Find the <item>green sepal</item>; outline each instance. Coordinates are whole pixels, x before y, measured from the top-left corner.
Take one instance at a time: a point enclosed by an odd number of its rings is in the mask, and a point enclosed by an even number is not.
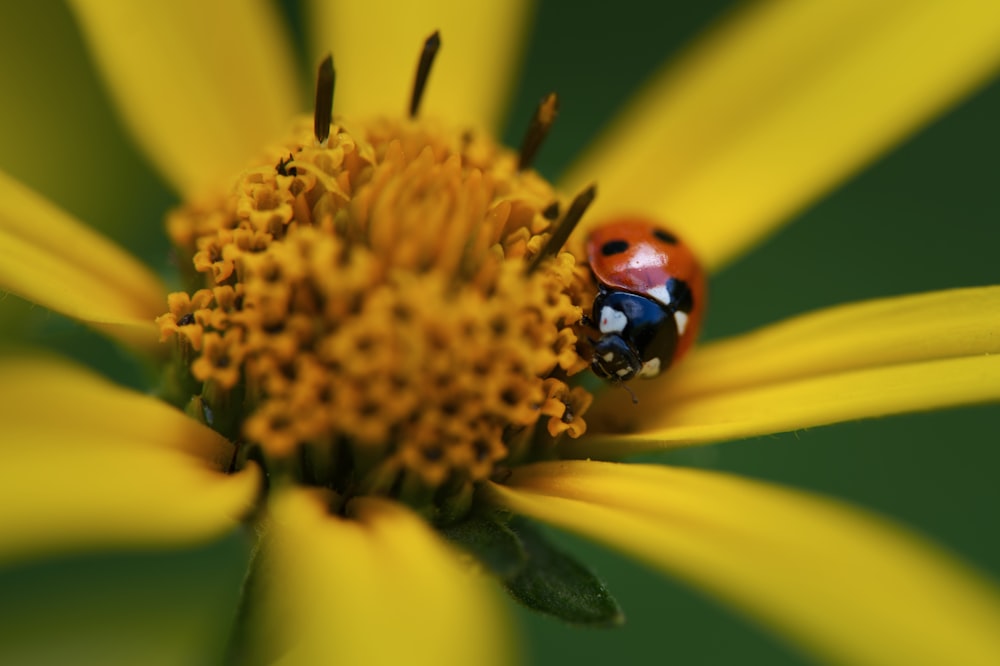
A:
[[[569,623],[594,627],[608,627],[619,626],[624,623],[623,611],[601,580],[591,571],[563,552],[550,545],[542,533],[526,521],[515,519],[510,526],[519,538],[527,556],[527,563],[518,575],[506,581],[507,590],[517,601],[534,610],[556,617]]]
[[[518,536],[507,527],[488,516],[474,513],[462,521],[439,529],[444,536],[471,554],[496,576],[505,581],[514,577],[524,568],[527,562],[526,552]]]
[[[201,424],[208,426],[207,418],[206,418],[204,401],[200,395],[193,395],[184,407],[185,414]]]

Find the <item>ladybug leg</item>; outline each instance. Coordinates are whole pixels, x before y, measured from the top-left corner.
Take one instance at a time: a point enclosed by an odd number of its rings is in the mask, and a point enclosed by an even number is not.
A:
[[[589,315],[584,314],[578,322],[574,326],[577,337],[578,352],[582,358],[592,356],[594,346],[599,342],[599,333],[594,321]]]
[[[612,382],[616,385],[622,388],[630,395],[633,405],[638,405],[639,403],[638,398],[631,388],[629,387],[627,383],[619,379],[619,380]]]

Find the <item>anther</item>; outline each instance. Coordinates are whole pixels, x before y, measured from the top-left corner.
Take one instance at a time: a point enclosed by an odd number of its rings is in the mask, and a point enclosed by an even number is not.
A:
[[[288,157],[280,160],[276,166],[275,169],[278,174],[284,176],[297,176],[297,170],[295,166],[289,166],[292,161],[293,161],[294,157],[290,152]]]
[[[528,129],[525,134],[520,149],[518,169],[522,171],[531,167],[539,149],[547,136],[558,114],[558,96],[554,92],[549,94],[539,103]]]
[[[329,137],[332,120],[332,109],[335,81],[335,73],[332,56],[328,54],[326,58],[320,63],[317,75],[314,114],[314,133],[317,141],[320,145],[324,145]]]
[[[543,261],[559,252],[596,196],[596,185],[592,184],[575,197],[562,221],[549,238],[545,245],[528,265],[526,273],[530,275],[540,266]]]
[[[409,111],[410,118],[416,117],[420,106],[424,91],[434,61],[441,44],[440,33],[436,31],[426,39],[419,60],[412,93]]]

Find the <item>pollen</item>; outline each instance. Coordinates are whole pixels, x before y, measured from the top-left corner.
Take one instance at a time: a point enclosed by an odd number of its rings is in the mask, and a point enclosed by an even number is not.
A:
[[[583,435],[590,395],[571,378],[589,365],[575,350],[589,282],[586,271],[567,251],[534,263],[559,221],[552,213],[568,206],[545,180],[487,137],[415,119],[334,122],[323,145],[315,141],[310,118],[298,122],[289,140],[262,157],[229,188],[189,203],[169,216],[168,231],[187,268],[189,290],[169,295],[168,312],[157,319],[164,339],[178,348],[180,400],[203,406],[203,419],[237,442],[243,460],[252,456],[297,482],[328,486],[342,495],[385,494],[419,498],[468,495],[469,488],[527,457],[551,456],[561,438]]]

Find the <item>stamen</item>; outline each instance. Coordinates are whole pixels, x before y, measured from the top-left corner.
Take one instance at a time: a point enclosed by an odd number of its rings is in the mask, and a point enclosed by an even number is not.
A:
[[[284,176],[297,176],[297,169],[293,166],[289,166],[294,159],[294,157],[290,152],[287,157],[280,160],[276,166],[275,169],[278,174]]]
[[[527,271],[529,275],[535,271],[545,259],[556,255],[563,246],[589,206],[593,201],[596,195],[596,184],[592,184],[575,197],[563,220],[549,238],[545,245],[531,261],[528,266]]]
[[[420,57],[414,83],[409,112],[411,118],[417,116],[431,68],[441,45],[441,41],[439,31],[435,31],[425,42]]]
[[[539,149],[547,136],[558,114],[558,96],[554,92],[547,95],[539,104],[532,119],[531,123],[523,139],[520,150],[518,169],[522,171],[531,167]]]
[[[329,136],[332,119],[332,109],[335,81],[335,72],[333,64],[332,54],[328,54],[326,58],[320,63],[317,76],[314,115],[314,134],[317,142],[324,147]]]

